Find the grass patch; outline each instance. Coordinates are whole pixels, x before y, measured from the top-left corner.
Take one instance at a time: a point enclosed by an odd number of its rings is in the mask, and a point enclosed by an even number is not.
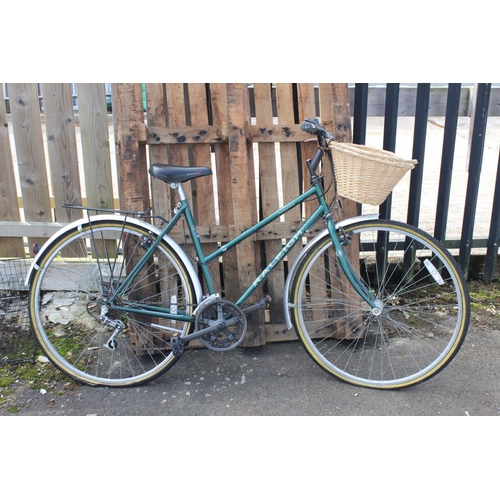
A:
[[[470,295],[472,312],[483,313],[487,315],[497,316],[500,315],[500,282],[497,280],[489,282],[481,281],[472,281],[468,283]]]
[[[23,381],[33,388],[38,390],[43,388],[48,389],[54,386],[57,382],[71,380],[58,370],[49,362],[39,362],[37,357],[43,353],[40,352],[35,355],[35,361],[9,365],[0,367],[0,388],[4,389],[10,387],[15,381]],[[5,394],[6,391],[1,392]]]

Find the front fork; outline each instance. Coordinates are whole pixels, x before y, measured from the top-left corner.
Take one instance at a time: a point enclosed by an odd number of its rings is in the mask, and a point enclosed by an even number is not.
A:
[[[346,251],[346,246],[350,244],[350,238],[342,231],[343,235],[342,239],[338,237],[333,218],[329,213],[326,218],[327,227],[330,234],[339,264],[346,277],[356,291],[365,302],[370,306],[372,314],[377,317],[381,314],[383,307],[383,303],[372,294],[362,282],[359,277],[355,272],[352,266]]]

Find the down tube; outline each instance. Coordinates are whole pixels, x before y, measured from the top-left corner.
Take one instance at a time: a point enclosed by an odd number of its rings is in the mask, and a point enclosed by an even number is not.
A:
[[[324,213],[323,207],[319,206],[316,210],[276,256],[262,272],[238,300],[235,304],[240,308],[256,290],[265,280],[277,265],[288,254],[291,249],[303,236],[319,219]]]

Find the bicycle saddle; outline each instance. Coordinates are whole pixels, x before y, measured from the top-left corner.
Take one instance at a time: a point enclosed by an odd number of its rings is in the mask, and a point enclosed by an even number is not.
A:
[[[191,167],[177,166],[155,163],[150,166],[149,171],[151,176],[168,183],[182,183],[192,179],[209,175],[212,175],[212,170],[208,167]]]

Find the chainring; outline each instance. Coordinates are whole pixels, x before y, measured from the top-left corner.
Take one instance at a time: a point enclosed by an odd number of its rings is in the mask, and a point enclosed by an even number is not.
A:
[[[200,337],[200,341],[208,348],[217,351],[225,351],[230,350],[238,346],[243,339],[247,329],[247,321],[245,315],[241,309],[231,302],[221,299],[209,302],[200,308],[196,316],[195,325],[195,332],[219,323],[219,328],[215,331]]]

